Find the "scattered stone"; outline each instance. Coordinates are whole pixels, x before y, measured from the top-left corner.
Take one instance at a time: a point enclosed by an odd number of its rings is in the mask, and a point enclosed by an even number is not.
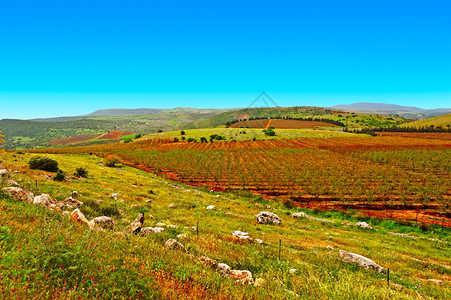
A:
[[[271,206],[266,206],[267,209],[271,209]]]
[[[254,239],[255,243],[262,244],[263,244],[263,240],[259,239]]]
[[[131,233],[136,234],[140,232],[144,222],[144,216],[141,212],[137,217],[128,227],[128,231]]]
[[[179,239],[184,239],[188,237],[184,234],[178,234],[177,237]]]
[[[179,227],[176,225],[169,224],[171,225],[167,225],[166,228],[176,229]]]
[[[403,237],[407,238],[418,239],[418,237],[413,236],[406,234],[394,232],[388,232],[389,235],[394,235]]]
[[[71,196],[73,198],[77,198],[81,195],[76,191],[72,191]]]
[[[189,230],[193,231],[197,231],[197,227],[195,226],[193,226],[189,228],[191,229]]]
[[[70,216],[71,213],[68,211],[64,211],[62,212],[63,216]]]
[[[352,223],[348,221],[346,221],[341,224],[344,226],[352,226]]]
[[[115,199],[113,200],[117,200],[120,196],[119,193],[114,193],[110,195],[110,198]]]
[[[31,203],[34,199],[34,196],[32,192],[25,190],[19,187],[4,187],[2,190],[10,195],[10,196],[19,201],[27,202]]]
[[[213,205],[209,205],[209,207],[208,205],[206,209],[209,210],[216,210],[216,207]]]
[[[358,222],[357,221],[356,226],[369,229],[373,229],[373,227],[365,222]]]
[[[138,204],[134,204],[136,205],[131,205],[130,208],[134,208],[139,207],[141,206]]]
[[[443,281],[442,280],[434,279],[428,279],[427,281],[434,283],[438,285],[442,285],[443,283]]]
[[[46,194],[42,194],[38,196],[36,196],[34,197],[33,202],[34,205],[45,207],[49,206],[49,205],[54,203],[55,201],[50,195]]]
[[[218,266],[219,271],[224,274],[229,274],[230,272],[230,268],[227,264],[223,263],[219,263]]]
[[[10,187],[19,187],[19,184],[15,181],[11,179],[9,179],[6,181],[6,185]]]
[[[261,287],[265,285],[266,284],[266,280],[262,278],[257,278],[254,283],[254,286],[257,287]]]
[[[233,233],[233,237],[240,240],[249,240],[250,238],[248,233],[246,232],[238,231],[234,231]]]
[[[0,169],[0,177],[8,177],[8,173],[9,173],[7,169]]]
[[[153,219],[154,218],[153,215],[150,214],[148,215],[150,219]]]
[[[160,227],[164,227],[167,225],[164,223],[159,223],[161,222],[157,223],[156,222],[155,226]]]
[[[331,223],[332,221],[327,219],[319,218],[317,218],[310,216],[307,214],[303,212],[299,212],[297,213],[293,213],[292,216],[294,218],[306,218],[312,220],[323,222],[326,222]]]
[[[73,209],[80,208],[83,203],[84,202],[79,201],[75,199],[71,196],[63,201],[63,206],[69,208],[69,209]]]
[[[256,215],[255,216],[255,217],[258,223],[263,224],[270,223],[280,225],[282,222],[280,218],[276,214],[269,212],[263,211]]]
[[[173,203],[172,203],[168,205],[168,208],[174,208],[177,206]]]
[[[79,209],[77,208],[70,214],[70,218],[74,221],[84,225],[86,225],[91,229],[95,228],[94,227],[93,223],[88,221]]]
[[[297,297],[299,297],[299,295],[293,291],[286,289],[285,290],[286,292],[291,295]]]
[[[328,245],[327,248],[329,250],[333,250],[334,248],[332,246]]]
[[[145,227],[141,229],[140,233],[142,236],[146,236],[155,233],[161,233],[165,231],[165,229],[161,227]]]
[[[185,247],[181,243],[176,240],[171,238],[172,239],[167,240],[164,245],[167,248],[175,250],[185,250]]]
[[[200,257],[200,261],[204,263],[204,264],[212,267],[216,267],[218,266],[218,262],[215,260],[205,256],[201,256],[203,257]]]
[[[252,284],[252,274],[250,271],[244,270],[231,270],[229,274],[229,276],[233,279],[238,283],[243,284]]]
[[[361,255],[343,250],[340,250],[340,255],[343,261],[354,263],[356,263],[361,267],[368,269],[371,269],[384,274],[386,273],[386,270],[372,260]]]
[[[297,213],[293,213],[292,216],[294,218],[309,218],[311,217],[307,215],[307,214],[303,212],[299,212]]]
[[[110,217],[105,216],[101,216],[95,218],[90,221],[91,222],[93,223],[94,227],[98,228],[109,229],[114,229],[115,224],[114,220]]]
[[[220,195],[217,195],[216,198],[220,198]]]
[[[290,274],[295,274],[297,271],[297,269],[293,268],[292,267],[289,271]]]
[[[146,203],[151,204],[153,202],[152,199],[149,199],[145,201]]]

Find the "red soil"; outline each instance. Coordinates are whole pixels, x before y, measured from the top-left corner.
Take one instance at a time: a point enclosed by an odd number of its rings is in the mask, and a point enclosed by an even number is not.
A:
[[[102,140],[118,140],[124,135],[130,135],[134,133],[129,132],[113,131],[106,134],[100,136],[95,139]]]
[[[65,138],[53,140],[45,144],[49,146],[68,144],[76,144],[87,141],[96,138],[102,135],[98,134],[94,134],[96,135],[82,135]]]

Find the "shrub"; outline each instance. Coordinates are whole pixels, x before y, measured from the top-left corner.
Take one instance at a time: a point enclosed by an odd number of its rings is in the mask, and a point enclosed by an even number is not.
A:
[[[119,163],[119,159],[113,156],[106,156],[104,159],[104,165],[108,167],[116,167],[116,163],[117,164]]]
[[[76,176],[87,178],[88,174],[88,172],[85,168],[81,167],[79,168],[77,168],[75,173],[73,174]]]
[[[186,139],[185,136],[182,136],[181,139],[184,140]]]
[[[197,140],[191,137],[187,139],[187,142],[197,142]]]
[[[207,143],[208,141],[206,137],[201,137],[200,140],[202,143]]]
[[[61,170],[59,168],[56,174],[53,178],[54,181],[58,181],[61,182],[65,180],[65,173]]]
[[[35,156],[30,159],[28,163],[31,170],[32,169],[37,169],[52,172],[57,172],[58,170],[58,163],[57,161],[47,157]]]
[[[185,135],[185,131],[182,130],[181,133],[182,136]]]
[[[174,138],[173,142],[174,141],[175,142],[179,142],[179,139],[178,138]]]
[[[265,135],[270,136],[275,136],[276,135],[275,131],[271,130],[273,129],[269,129],[265,131]]]

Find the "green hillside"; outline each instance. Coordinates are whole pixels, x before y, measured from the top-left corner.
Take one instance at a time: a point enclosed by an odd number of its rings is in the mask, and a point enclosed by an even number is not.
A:
[[[399,125],[407,122],[407,120],[399,116],[368,114],[344,112],[337,110],[328,108],[304,106],[298,106],[296,107],[281,107],[259,108],[248,108],[235,111],[222,113],[210,118],[187,124],[185,128],[191,129],[200,128],[207,128],[216,127],[235,120],[235,116],[247,114],[251,118],[277,118],[281,117],[302,118],[325,118],[341,122],[347,127],[355,128],[368,127],[389,127]]]
[[[403,124],[402,127],[413,127],[417,128],[426,127],[430,127],[432,126],[437,127],[450,128],[451,126],[451,114],[446,114],[448,115],[444,115],[425,119]]]

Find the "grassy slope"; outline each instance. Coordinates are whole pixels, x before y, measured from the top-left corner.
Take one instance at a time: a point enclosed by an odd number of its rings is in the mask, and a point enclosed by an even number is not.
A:
[[[413,127],[417,128],[422,127],[430,127],[432,124],[436,127],[440,126],[447,129],[447,125],[451,127],[451,114],[446,114],[448,115],[444,115],[426,119],[416,121],[408,123],[402,125],[402,127]]]
[[[307,138],[305,137],[314,138],[343,137],[366,137],[367,135],[347,133],[336,130],[293,129],[275,129],[276,135],[274,136],[266,136],[262,129],[240,128],[219,128],[213,128],[193,129],[185,130],[185,139],[194,138],[199,142],[201,137],[203,137],[210,139],[210,135],[217,134],[223,136],[228,140],[250,140],[255,137],[257,140],[268,139],[288,139]],[[181,131],[172,131],[168,132],[158,133],[146,136],[144,138],[168,138],[172,139],[175,138],[182,139]]]
[[[342,226],[344,215],[328,213],[322,214],[333,222],[325,223],[312,220],[294,220],[288,215],[298,209],[289,209],[277,202],[228,194],[214,195],[204,191],[187,190],[145,172],[127,167],[114,169],[102,166],[99,158],[93,156],[71,155],[48,155],[59,161],[62,169],[70,173],[80,166],[87,167],[90,178],[59,183],[46,179],[43,172],[22,168],[31,156],[0,153],[1,164],[20,173],[14,173],[13,178],[25,186],[34,188],[37,179],[37,194],[45,192],[59,199],[65,198],[73,190],[79,191],[85,204],[83,210],[92,217],[100,214],[98,207],[91,202],[96,199],[104,201],[100,206],[116,206],[122,214],[113,218],[117,221],[116,231],[122,231],[140,211],[146,212],[145,226],[153,226],[158,222],[177,225],[177,229],[168,229],[165,233],[144,238],[120,235],[110,232],[91,232],[67,219],[28,204],[19,203],[0,193],[0,243],[1,255],[0,266],[2,297],[11,298],[17,297],[62,298],[142,298],[163,297],[175,299],[183,297],[202,298],[258,298],[262,299],[292,297],[287,290],[296,292],[301,298],[362,299],[413,299],[421,297],[451,298],[449,282],[451,271],[450,237],[438,232],[422,233],[418,228],[401,226],[389,221],[379,223],[373,220],[374,231]],[[255,277],[267,279],[264,287],[240,286],[196,260],[202,254],[228,264],[233,268],[250,270]],[[362,254],[390,269],[392,281],[402,287],[389,290],[386,286],[385,276],[341,262],[337,249],[344,249]],[[283,219],[283,226],[258,225],[252,216],[262,210],[272,210]],[[251,237],[263,239],[264,245],[241,243],[231,240],[233,230],[248,231]],[[164,249],[163,244],[169,238],[175,238],[181,232],[188,236],[181,241],[187,249],[187,253]],[[416,235],[419,239],[410,239],[386,234],[387,231],[398,231]],[[428,277],[444,280],[444,286],[437,286],[427,281]],[[198,221],[200,229],[199,237],[190,228]],[[121,193],[121,198],[117,201],[107,197],[114,192]],[[278,240],[282,241],[281,261],[278,260]],[[211,203],[217,207],[217,211],[208,211],[204,208]],[[444,243],[428,241],[432,237],[448,241]],[[152,206],[144,203],[149,197],[153,200]],[[297,273],[293,275],[287,271],[296,267]],[[167,208],[170,203],[177,204],[175,209]],[[326,250],[327,245],[333,246],[334,250]]]

